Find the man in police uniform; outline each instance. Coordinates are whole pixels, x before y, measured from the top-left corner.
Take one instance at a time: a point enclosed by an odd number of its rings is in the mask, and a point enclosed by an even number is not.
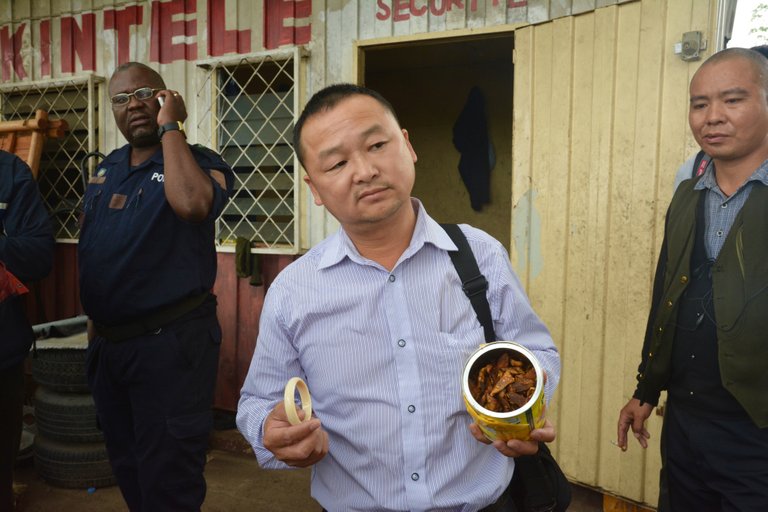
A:
[[[634,397],[621,410],[618,423],[618,445],[626,451],[628,428],[645,448],[649,434],[644,425],[664,388],[669,392],[661,441],[666,477],[660,484],[668,489],[669,507],[672,511],[768,510],[768,337],[768,160],[768,60],[753,50],[734,48],[714,54],[696,72],[690,86],[689,127],[700,146],[713,160],[702,176],[681,183],[666,214],[665,236],[655,278],[652,303]]]
[[[110,81],[109,91],[115,122],[129,144],[109,154],[90,179],[84,199],[84,211],[79,246],[81,302],[90,319],[88,375],[112,466],[124,497],[131,510],[199,510],[205,496],[204,462],[212,416],[211,410],[221,334],[216,315],[216,299],[211,293],[216,274],[214,222],[227,202],[233,182],[233,171],[217,154],[205,148],[187,145],[182,124],[187,115],[182,95],[167,88],[160,74],[143,64],[132,62],[118,66]]]
[[[20,443],[24,394],[24,361],[27,356],[34,337],[25,313],[21,297],[27,290],[21,281],[43,279],[50,270],[53,262],[54,238],[48,215],[28,166],[20,158],[0,150],[0,512],[13,510],[13,499],[12,486],[14,464]]]

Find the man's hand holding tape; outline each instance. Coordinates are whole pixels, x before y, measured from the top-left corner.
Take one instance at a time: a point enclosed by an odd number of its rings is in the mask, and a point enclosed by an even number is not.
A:
[[[294,426],[289,422],[284,403],[280,402],[265,419],[263,441],[265,447],[271,451],[277,459],[293,467],[308,467],[320,461],[328,452],[329,445],[327,433],[322,429],[320,420],[315,417],[303,422],[305,415],[303,410],[298,410],[297,415],[302,422]]]

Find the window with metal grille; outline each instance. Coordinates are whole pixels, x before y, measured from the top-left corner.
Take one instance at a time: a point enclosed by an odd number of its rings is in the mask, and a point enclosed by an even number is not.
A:
[[[0,86],[0,118],[5,121],[34,119],[37,109],[47,111],[49,120],[64,119],[69,127],[63,138],[46,138],[41,157],[38,178],[38,185],[45,204],[51,215],[57,240],[61,242],[75,242],[79,236],[79,226],[78,221],[80,204],[84,193],[84,184],[81,165],[84,156],[98,149],[98,114],[97,87],[103,80],[98,77],[91,76],[64,80]]]
[[[210,139],[202,143],[218,151],[235,172],[234,195],[218,221],[218,236],[220,247],[233,247],[239,237],[250,241],[253,252],[274,253],[296,253],[298,249],[297,204],[298,168],[292,146],[292,133],[297,105],[296,84],[299,62],[295,51],[238,59],[234,61],[205,63],[200,66],[205,72],[205,79],[198,93],[198,105],[207,108],[199,117],[198,134],[203,140],[210,133]]]

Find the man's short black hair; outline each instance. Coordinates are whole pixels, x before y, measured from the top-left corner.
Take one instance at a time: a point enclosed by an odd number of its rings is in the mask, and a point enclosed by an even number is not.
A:
[[[358,85],[347,83],[341,83],[328,86],[314,94],[304,108],[300,116],[295,125],[293,132],[293,147],[300,162],[304,165],[302,149],[300,144],[302,128],[308,118],[322,111],[326,111],[331,109],[344,99],[356,95],[365,95],[373,98],[388,110],[399,124],[397,116],[391,104],[379,93],[371,89]]]

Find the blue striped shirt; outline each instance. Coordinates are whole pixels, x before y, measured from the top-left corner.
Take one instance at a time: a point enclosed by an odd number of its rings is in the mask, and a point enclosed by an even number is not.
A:
[[[284,386],[292,376],[303,377],[312,393],[313,409],[329,436],[329,454],[313,467],[312,495],[328,511],[475,511],[495,501],[511,480],[515,461],[476,441],[467,429],[471,421],[462,401],[460,377],[465,360],[484,340],[483,332],[446,251],[457,249],[442,228],[413,200],[418,217],[411,243],[391,272],[373,261],[363,258],[343,230],[329,237],[280,273],[269,289],[262,312],[257,347],[239,400],[237,426],[252,446],[262,468],[287,468],[262,446],[262,423],[283,396]],[[498,339],[519,341],[533,351],[548,374],[545,396],[550,399],[560,377],[559,356],[548,331],[533,311],[502,245],[481,230],[461,225],[490,286],[488,296]]]
[[[713,260],[717,258],[736,217],[746,202],[755,183],[760,182],[768,187],[768,159],[730,196],[726,196],[721,190],[716,180],[714,165],[711,163],[698,183],[694,186],[694,190],[700,190],[707,189],[705,200],[705,242],[708,258]]]

